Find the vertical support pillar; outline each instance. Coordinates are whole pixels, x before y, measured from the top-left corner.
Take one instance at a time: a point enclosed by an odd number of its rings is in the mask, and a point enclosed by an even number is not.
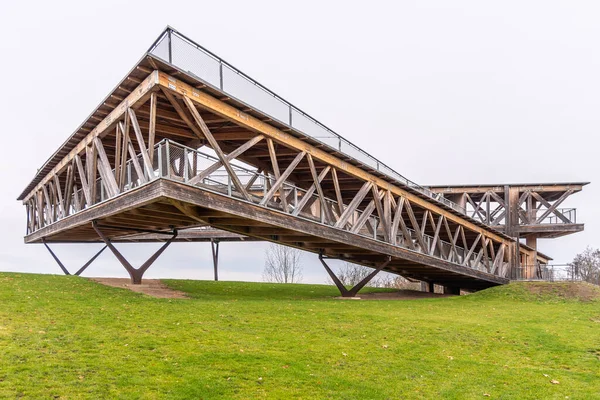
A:
[[[219,241],[214,239],[211,239],[211,247],[213,260],[214,274],[214,281],[218,281],[218,270],[219,250]]]
[[[434,293],[434,286],[435,286],[433,282],[428,282],[422,281],[421,284],[421,291],[423,292]]]
[[[514,242],[509,244],[507,249],[508,251],[507,259],[509,264],[509,273],[507,274],[509,278],[515,280],[521,278],[520,264],[519,260],[520,254],[518,242]]]
[[[539,272],[537,266],[538,265],[537,260],[537,242],[538,236],[534,234],[532,235],[526,235],[526,245],[532,248],[533,252],[529,255],[527,265],[528,274],[527,278],[529,279],[537,277],[538,278],[542,278],[541,276],[537,276]]]
[[[453,194],[446,194],[445,197],[456,204],[462,208],[466,210],[467,202],[466,193],[457,193]]]
[[[505,186],[505,193],[506,215],[506,234],[515,238],[518,233],[519,221],[519,215],[518,211],[519,205],[519,192],[518,188],[512,188],[508,186]]]

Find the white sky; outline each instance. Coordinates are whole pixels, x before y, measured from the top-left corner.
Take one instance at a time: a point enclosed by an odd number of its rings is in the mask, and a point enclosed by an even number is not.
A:
[[[0,271],[61,272],[42,245],[24,245],[25,209],[16,199],[36,171],[134,65],[168,23],[295,104],[409,178],[421,184],[588,181],[593,183],[562,205],[577,207],[578,220],[586,223],[585,232],[555,240],[541,241],[540,250],[554,257],[557,263],[566,263],[587,245],[598,246],[600,212],[593,198],[599,199],[598,136],[600,125],[600,23],[600,3],[593,1],[393,1],[346,2],[214,1],[172,2],[129,2],[36,1],[3,3],[0,18],[0,73],[4,90],[0,100],[1,135],[0,160],[2,190],[0,194]],[[212,270],[209,244],[174,244],[147,273],[147,277],[211,278]],[[221,250],[221,279],[261,280],[264,245],[224,243]],[[95,252],[97,245],[54,246],[73,272]],[[127,276],[115,258],[107,251],[89,269],[87,275]],[[313,254],[304,255],[305,281],[325,282],[325,273]],[[154,245],[121,245],[125,253],[138,265],[158,247]]]

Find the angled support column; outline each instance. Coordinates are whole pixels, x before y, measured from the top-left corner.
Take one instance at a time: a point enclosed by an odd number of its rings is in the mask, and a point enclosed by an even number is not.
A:
[[[375,277],[375,275],[388,265],[392,258],[388,256],[388,259],[376,268],[366,277],[352,288],[348,290],[331,269],[327,264],[322,254],[319,254],[319,259],[322,264],[334,283],[340,291],[342,297],[355,297],[358,292],[370,281]]]
[[[99,226],[95,220],[92,223],[93,228],[106,245],[120,262],[130,275],[132,284],[141,284],[143,275],[146,271],[166,249],[172,242],[176,238],[178,233],[176,229],[173,228],[172,237],[145,262],[138,268],[134,268],[114,246],[106,236],[100,231]]]
[[[50,253],[61,269],[65,275],[71,275],[64,265],[48,245],[45,239],[41,239],[44,245]],[[93,263],[98,256],[105,250],[107,246],[105,246],[99,251],[79,269],[74,275],[78,276]]]
[[[211,246],[213,259],[214,275],[214,280],[218,282],[218,267],[219,247],[219,240],[211,239]]]

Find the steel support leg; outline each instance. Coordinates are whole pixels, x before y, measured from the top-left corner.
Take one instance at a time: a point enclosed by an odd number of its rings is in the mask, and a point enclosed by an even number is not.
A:
[[[67,270],[60,260],[50,248],[47,244],[45,239],[42,239],[42,241],[44,245],[50,253],[59,266],[61,268],[65,275],[70,275],[69,271]]]
[[[71,275],[64,265],[48,245],[45,239],[42,239],[42,241],[45,246],[59,266],[66,275]],[[100,254],[105,250],[107,246],[105,246],[100,250],[89,260],[73,275],[78,276],[87,269]]]
[[[213,261],[214,273],[214,280],[218,282],[218,268],[219,248],[219,241],[217,240],[211,239],[211,245]]]
[[[377,267],[366,277],[353,287],[351,289],[347,289],[331,269],[327,264],[324,259],[322,254],[320,254],[319,259],[323,265],[325,269],[337,287],[340,291],[342,297],[355,297],[358,292],[370,281],[384,268],[388,265],[391,260],[391,256],[383,263]]]
[[[177,236],[177,230],[173,230],[172,237],[145,262],[138,268],[134,268],[114,246],[110,241],[100,230],[96,221],[93,221],[92,226],[101,239],[105,242],[106,245],[120,262],[130,275],[132,284],[141,284],[143,275],[146,271],[167,248]]]

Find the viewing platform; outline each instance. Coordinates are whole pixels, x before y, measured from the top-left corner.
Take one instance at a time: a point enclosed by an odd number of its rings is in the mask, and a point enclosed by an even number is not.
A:
[[[510,224],[500,229],[502,211],[491,211],[491,203],[502,199],[492,188],[488,194],[459,193],[415,184],[221,59],[171,28],[166,29],[132,70],[44,165],[19,197],[27,209],[27,243],[71,243],[104,242],[130,274],[133,282],[140,283],[144,272],[173,241],[211,241],[206,226],[229,232],[229,240],[265,240],[315,253],[344,296],[355,294],[366,281],[349,290],[343,287],[326,262],[330,259],[339,259],[374,268],[374,274],[381,270],[433,284],[443,285],[450,294],[508,283],[512,272],[522,260],[548,261],[531,246],[519,244]],[[166,243],[139,268],[133,268],[113,244],[133,242],[158,241]],[[551,218],[567,219],[572,215],[554,208],[534,212],[534,198],[542,205],[561,203],[560,198],[530,193],[532,207],[526,215],[531,226]],[[469,209],[475,203],[475,214]]]

